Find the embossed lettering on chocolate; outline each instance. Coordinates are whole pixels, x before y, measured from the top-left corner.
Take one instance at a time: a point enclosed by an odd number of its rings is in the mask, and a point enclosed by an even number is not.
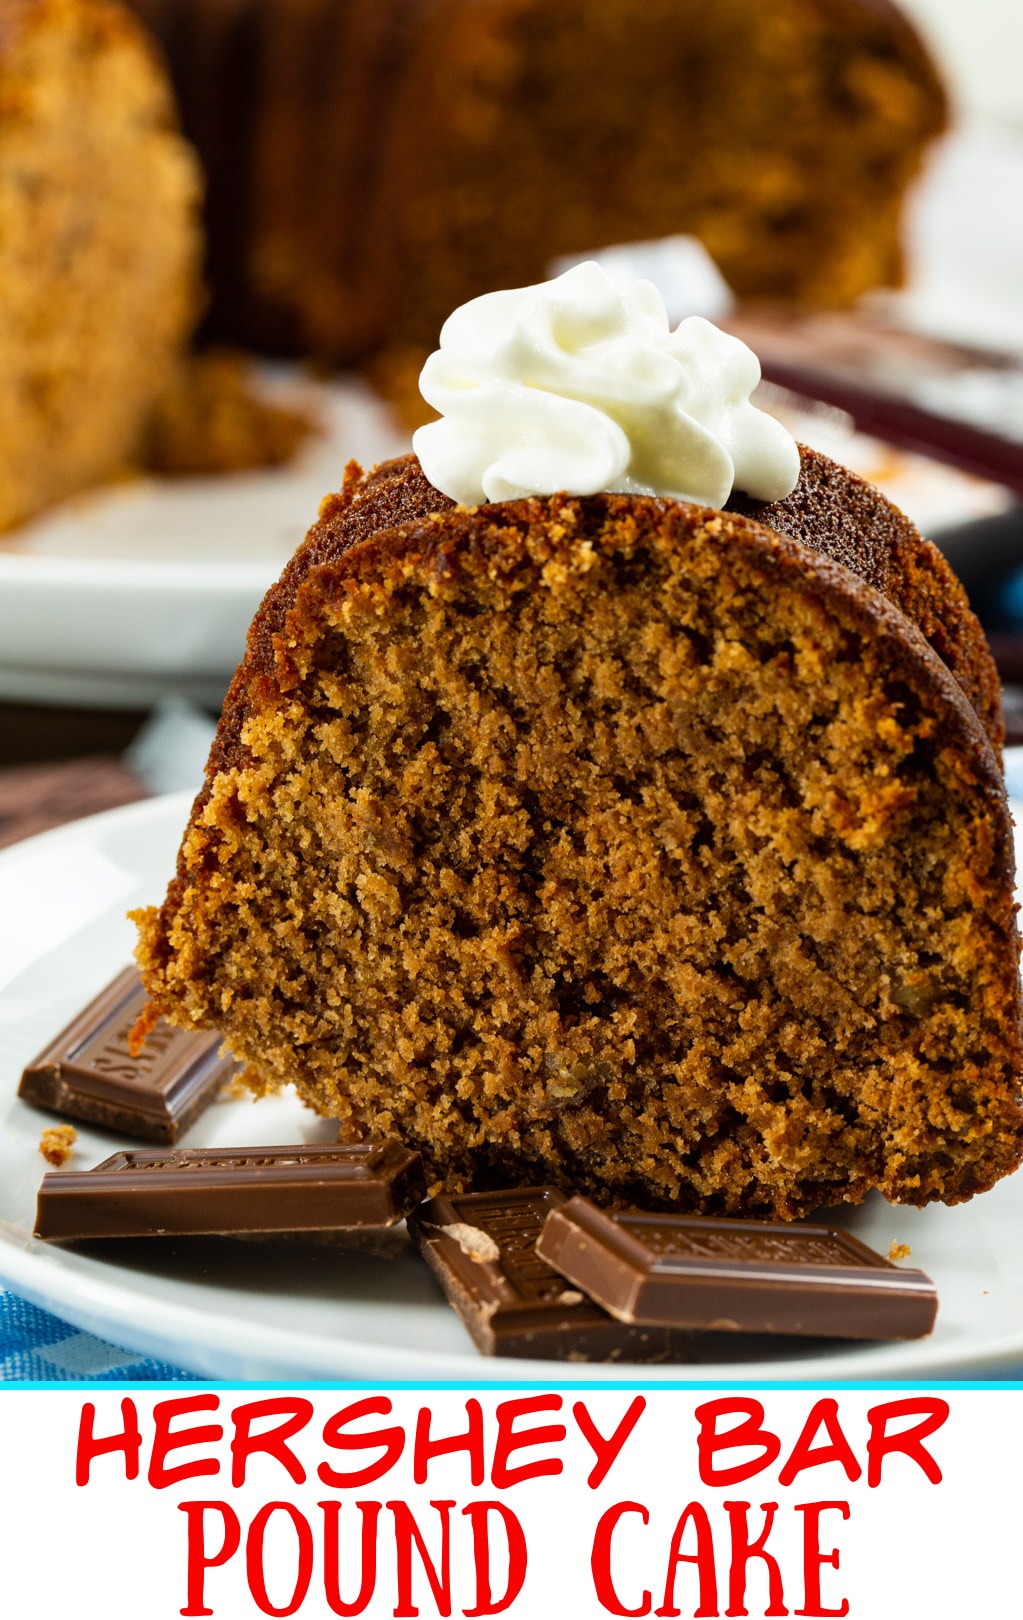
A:
[[[684,1359],[688,1345],[687,1335],[621,1323],[591,1299],[567,1286],[562,1276],[537,1255],[537,1242],[549,1212],[566,1202],[556,1188],[543,1187],[432,1198],[409,1216],[408,1229],[482,1354],[559,1360],[655,1362]]]
[[[934,1285],[923,1271],[896,1266],[847,1233],[818,1225],[793,1225],[687,1216],[606,1214],[585,1198],[574,1198],[550,1210],[537,1244],[538,1256],[623,1322],[659,1324],[669,1327],[874,1339],[915,1339],[931,1333],[938,1308]]]
[[[766,506],[753,516],[638,495],[554,496],[460,509],[430,486],[413,460],[349,476],[256,616],[164,907],[141,915],[140,958],[153,1007],[178,1023],[219,1029],[257,1087],[290,1081],[349,1136],[396,1133],[450,1189],[547,1182],[620,1204],[790,1216],[880,1190],[896,1202],[959,1201],[989,1186],[1019,1162],[1021,1043],[1011,828],[998,759],[997,690],[977,626],[939,559],[892,508],[835,468],[818,500],[811,457],[778,531]]]
[[[425,1195],[421,1158],[390,1141],[352,1145],[293,1145],[260,1147],[118,1152],[90,1171],[47,1172],[39,1190],[35,1232],[41,1238],[67,1241],[101,1237],[231,1234],[269,1235],[296,1232],[331,1232],[395,1226]]]
[[[152,1029],[142,1051],[133,1051],[132,1030],[145,1011],[147,998],[135,967],[124,970],[60,1032],[24,1070],[17,1093],[23,1100],[68,1117],[87,1121],[145,1140],[172,1143],[200,1116],[235,1073],[235,1061],[222,1053],[216,1035],[195,1035],[162,1022]]]

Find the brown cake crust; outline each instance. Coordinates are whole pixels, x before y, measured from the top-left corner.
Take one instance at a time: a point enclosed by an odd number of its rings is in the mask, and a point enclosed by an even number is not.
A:
[[[801,475],[795,491],[782,502],[759,503],[737,491],[730,496],[727,509],[750,517],[843,565],[888,599],[912,620],[959,682],[998,754],[1004,741],[1000,680],[986,641],[960,582],[936,546],[923,538],[909,519],[873,486],[819,452],[800,445]],[[238,705],[253,669],[270,674],[275,668],[274,636],[278,635],[301,582],[312,568],[341,557],[348,549],[377,533],[451,508],[454,504],[426,479],[415,457],[407,456],[379,465],[366,475],[350,468],[341,491],[325,498],[317,521],[261,607],[249,633],[249,658],[230,691],[224,711],[234,719],[221,725],[216,745],[226,765],[242,719]]]
[[[447,1186],[553,1180],[614,1201],[790,1215],[879,1189],[897,1202],[960,1201],[1012,1170],[1020,1158],[1022,1054],[1009,818],[996,755],[961,687],[907,616],[846,567],[747,517],[643,497],[557,497],[464,510],[435,494],[411,460],[348,478],[257,615],[163,909],[141,914],[140,960],[155,1008],[181,1023],[219,1027],[258,1085],[290,1080],[349,1135],[388,1131],[419,1148]]]
[[[699,237],[739,298],[832,307],[846,305],[872,287],[902,284],[901,216],[904,194],[929,143],[947,124],[947,102],[938,72],[909,20],[886,0],[776,0],[768,7],[730,0],[708,5],[650,0],[640,9],[611,0],[563,4],[554,11],[542,0],[483,6],[476,0],[438,0],[417,15],[417,35],[395,87],[367,211],[362,275],[351,290],[362,354],[386,346],[434,345],[445,315],[479,292],[540,281],[553,258],[683,232]],[[318,345],[329,343],[329,330],[309,328]]]
[[[801,477],[795,490],[783,500],[766,504],[734,493],[727,506],[799,541],[857,573],[911,619],[958,680],[998,752],[1004,743],[1001,687],[995,663],[962,584],[940,551],[921,536],[909,519],[868,482],[818,452],[801,445]]]
[[[444,316],[469,298],[497,287],[537,283],[554,257],[682,231],[700,236],[740,298],[846,305],[867,289],[901,281],[900,212],[927,145],[946,126],[946,98],[938,73],[914,28],[889,0],[646,0],[642,7],[620,0],[391,0],[132,0],[168,48],[187,128],[210,175],[210,255],[217,334],[253,347],[296,348],[342,364],[394,345],[433,347]]]

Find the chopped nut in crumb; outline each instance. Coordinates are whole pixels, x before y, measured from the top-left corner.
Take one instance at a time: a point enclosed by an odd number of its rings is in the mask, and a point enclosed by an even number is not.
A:
[[[61,1125],[44,1129],[40,1137],[39,1150],[47,1163],[56,1168],[63,1166],[73,1152],[77,1136],[75,1129],[69,1125]]]
[[[890,1261],[895,1261],[907,1259],[911,1256],[911,1246],[905,1243],[893,1241],[890,1246],[888,1253],[888,1257]]]

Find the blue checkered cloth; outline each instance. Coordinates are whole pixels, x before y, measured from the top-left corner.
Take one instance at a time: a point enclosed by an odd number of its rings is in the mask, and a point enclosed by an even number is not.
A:
[[[119,1348],[78,1329],[8,1291],[0,1290],[0,1381],[192,1381],[195,1375],[166,1363]]]

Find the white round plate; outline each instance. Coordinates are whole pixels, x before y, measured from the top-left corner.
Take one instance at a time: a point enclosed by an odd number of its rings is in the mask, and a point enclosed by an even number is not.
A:
[[[22,1067],[130,958],[134,930],[124,917],[127,907],[161,899],[188,811],[188,795],[173,795],[90,818],[14,846],[0,856],[0,1281],[84,1330],[208,1377],[235,1379],[504,1381],[532,1377],[558,1381],[775,1380],[1006,1378],[1023,1368],[1023,1175],[958,1208],[899,1209],[873,1198],[860,1208],[829,1215],[884,1255],[893,1241],[911,1244],[912,1262],[934,1277],[941,1303],[934,1337],[909,1344],[849,1345],[716,1336],[712,1360],[667,1367],[583,1365],[479,1357],[423,1262],[411,1251],[388,1259],[312,1245],[164,1239],[113,1243],[88,1250],[47,1246],[32,1237],[35,1195],[44,1166],[38,1151],[40,1132],[53,1118],[16,1099]],[[218,1102],[192,1127],[183,1144],[221,1147],[330,1139],[332,1127],[287,1097]],[[86,1169],[130,1142],[81,1125],[73,1165]]]
[[[321,385],[302,382],[284,368],[263,368],[262,387],[274,397],[295,397],[317,417],[323,428],[287,467],[215,477],[137,480],[97,490],[69,501],[0,540],[0,698],[85,705],[149,706],[172,687],[184,695],[218,707],[245,645],[245,635],[257,605],[315,518],[321,497],[340,486],[344,465],[353,458],[368,466],[408,449],[408,440],[370,389],[352,377]]]

